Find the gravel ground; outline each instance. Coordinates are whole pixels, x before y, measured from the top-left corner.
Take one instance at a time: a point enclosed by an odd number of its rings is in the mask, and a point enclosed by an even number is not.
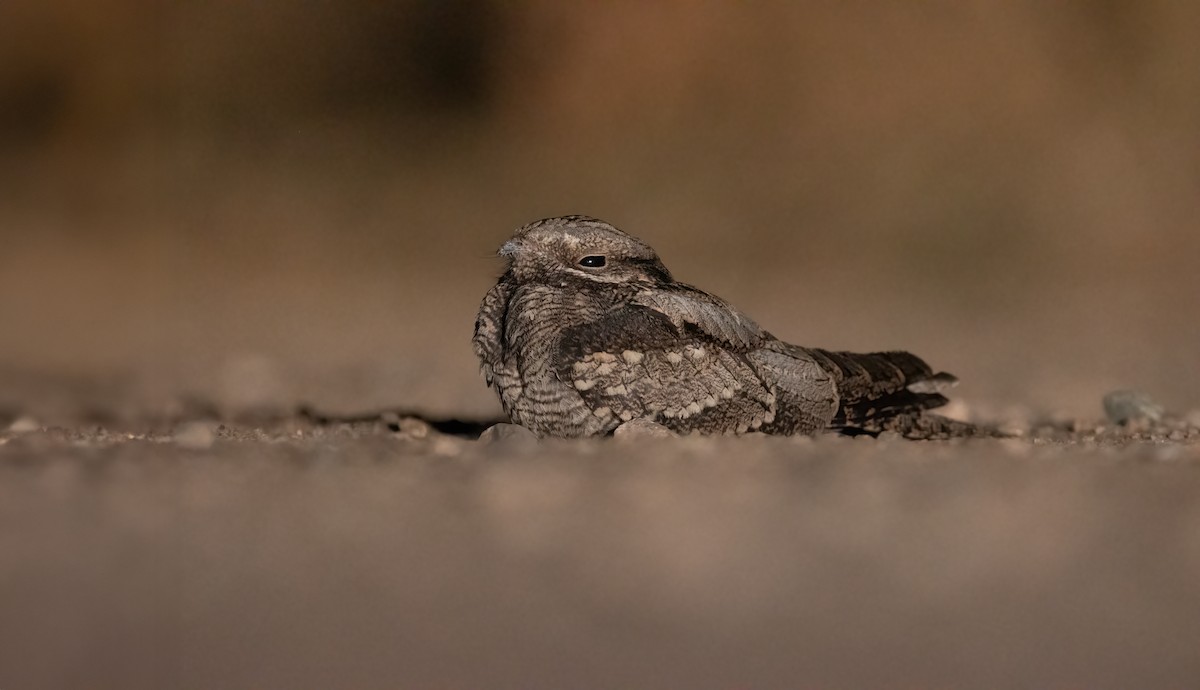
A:
[[[480,423],[427,421],[398,415],[338,422],[309,415],[222,422],[200,418],[132,425],[49,428],[19,417],[0,436],[0,688],[748,687],[1195,687],[1200,674],[1200,429],[1172,418],[1138,428],[1086,423],[1030,424],[1018,438],[953,442],[750,437],[534,442],[520,436],[479,443]]]
[[[187,688],[1200,688],[1200,232],[1200,69],[1200,3],[971,3],[967,12],[927,3],[218,2],[17,2],[0,7],[0,690]],[[723,297],[787,342],[840,351],[908,350],[963,381],[945,412],[959,420],[996,421],[1009,438],[913,443],[900,439],[634,438],[539,444],[510,430],[480,437],[500,408],[481,380],[469,339],[481,298],[504,268],[494,251],[525,222],[564,212],[602,216],[652,244],[676,277]]]

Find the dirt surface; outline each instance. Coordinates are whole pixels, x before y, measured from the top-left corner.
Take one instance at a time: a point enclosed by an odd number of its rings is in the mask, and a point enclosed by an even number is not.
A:
[[[79,688],[1009,688],[1200,688],[1200,194],[1200,4],[1154,0],[1138,3],[561,3],[521,0],[157,3],[0,1],[0,690]],[[998,426],[1014,438],[917,444],[894,439],[631,439],[541,444],[500,432],[475,440],[501,410],[480,379],[469,339],[481,298],[503,269],[495,249],[525,222],[573,212],[602,217],[653,245],[675,277],[724,298],[785,341],[839,351],[908,350],[960,379],[948,415]],[[1125,397],[1105,411],[1103,396],[1124,388],[1150,395]]]
[[[224,423],[211,417],[55,428],[17,417],[0,436],[0,688],[417,687],[1191,687],[1200,672],[1200,429],[1179,420],[1134,429],[1103,424],[1051,423],[1019,430],[1022,438],[952,442],[773,437],[648,439],[537,443],[520,436],[476,442],[482,425],[389,415],[342,421],[306,414]]]

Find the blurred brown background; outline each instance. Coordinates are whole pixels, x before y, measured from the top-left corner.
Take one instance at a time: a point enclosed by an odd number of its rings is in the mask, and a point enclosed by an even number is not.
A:
[[[848,349],[908,348],[960,376],[970,413],[1002,415],[1014,409],[1098,417],[1100,395],[1120,385],[1142,389],[1176,410],[1197,407],[1200,372],[1200,239],[1200,4],[1175,1],[831,3],[453,1],[192,3],[5,0],[0,6],[0,288],[0,407],[52,419],[104,405],[132,418],[194,396],[234,410],[310,403],[339,411],[410,405],[438,414],[489,415],[499,411],[478,377],[468,341],[478,301],[501,267],[493,251],[515,227],[536,218],[578,211],[607,219],[653,244],[678,277],[731,299],[779,336],[805,344]]]
[[[292,410],[303,402],[334,413],[406,406],[438,415],[491,417],[500,411],[479,377],[469,341],[478,302],[502,268],[493,252],[520,224],[570,211],[603,217],[653,244],[676,275],[731,300],[777,335],[804,344],[850,349],[909,348],[963,379],[957,412],[981,418],[1100,416],[1100,396],[1118,386],[1141,389],[1174,411],[1200,410],[1200,3],[1179,0],[826,2],[321,1],[0,0],[0,686],[8,688],[317,687],[795,687],[798,678],[814,687],[1196,687],[1200,604],[1200,448],[1194,441],[948,444],[759,438],[489,446],[437,434],[387,433],[382,425],[257,424],[250,413]]]

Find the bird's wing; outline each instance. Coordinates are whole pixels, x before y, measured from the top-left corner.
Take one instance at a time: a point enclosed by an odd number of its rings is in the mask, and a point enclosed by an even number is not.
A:
[[[685,284],[676,283],[667,288],[658,288],[641,292],[634,298],[633,303],[653,310],[663,315],[680,331],[697,330],[713,340],[740,351],[745,351],[758,346],[769,336],[751,319],[721,299]]]
[[[793,347],[775,340],[766,347],[751,352],[748,356],[760,377],[775,389],[777,400],[777,418],[771,429],[777,433],[813,433],[827,427],[839,409],[839,399],[837,387],[832,375],[802,349]]]
[[[672,298],[646,299],[645,303],[625,305],[594,321],[566,329],[561,340],[558,372],[561,379],[572,384],[595,414],[616,423],[636,418],[651,419],[679,430],[744,431],[772,421],[774,414],[774,396],[759,378],[744,352],[752,336],[753,323],[721,314],[717,306],[700,301],[692,304]]]
[[[758,378],[772,394],[774,422],[769,427],[773,433],[811,433],[826,427],[838,409],[838,391],[832,377],[817,360],[802,349],[783,343],[757,325],[754,321],[721,299],[684,284],[675,284],[668,290],[647,291],[639,295],[635,301],[661,312],[677,327],[686,332],[698,331],[732,349],[745,355]]]

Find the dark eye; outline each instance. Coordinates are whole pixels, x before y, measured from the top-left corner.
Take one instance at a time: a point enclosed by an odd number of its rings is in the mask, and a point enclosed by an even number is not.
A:
[[[602,255],[591,255],[581,258],[578,262],[580,266],[591,268],[600,268],[606,266],[606,257]]]

